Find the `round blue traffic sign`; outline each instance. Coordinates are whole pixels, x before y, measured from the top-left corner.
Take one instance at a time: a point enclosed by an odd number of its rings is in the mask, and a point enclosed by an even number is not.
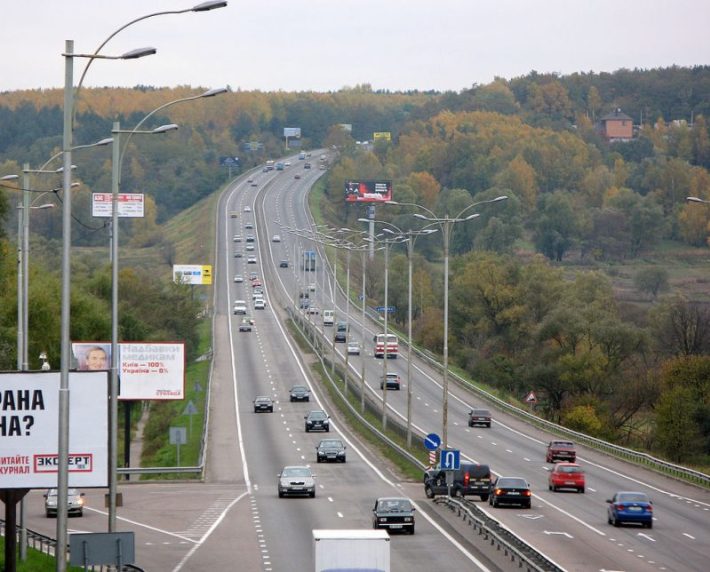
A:
[[[431,451],[437,450],[441,444],[441,439],[439,435],[435,433],[429,433],[424,439],[424,444],[427,449]]]

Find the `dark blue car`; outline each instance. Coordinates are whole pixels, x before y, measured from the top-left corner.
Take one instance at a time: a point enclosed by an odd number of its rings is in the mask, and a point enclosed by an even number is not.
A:
[[[639,523],[648,528],[653,528],[653,506],[647,494],[639,492],[622,491],[616,493],[612,498],[607,500],[608,506],[608,523],[617,526],[625,522]]]

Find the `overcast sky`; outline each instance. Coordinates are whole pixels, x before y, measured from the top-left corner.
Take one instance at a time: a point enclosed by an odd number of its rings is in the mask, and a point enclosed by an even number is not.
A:
[[[495,76],[513,78],[533,71],[561,73],[613,71],[620,68],[645,68],[710,64],[710,0],[229,0],[229,6],[212,12],[158,16],[136,24],[117,35],[101,53],[114,56],[139,47],[154,46],[159,53],[136,61],[96,61],[88,72],[85,86],[198,86],[207,88],[227,85],[236,90],[331,91],[368,82],[375,89],[459,90],[492,81]],[[3,0],[0,10],[2,17],[0,72],[0,91],[63,86],[64,80],[63,41],[73,39],[76,53],[93,53],[113,31],[132,20],[153,12],[189,8],[202,0]],[[75,62],[77,80],[85,60]]]

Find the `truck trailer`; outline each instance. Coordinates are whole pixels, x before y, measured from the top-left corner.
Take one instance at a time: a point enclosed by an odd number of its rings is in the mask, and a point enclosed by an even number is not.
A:
[[[329,530],[312,530],[314,544],[315,572],[390,572],[390,537],[386,530],[359,529]]]

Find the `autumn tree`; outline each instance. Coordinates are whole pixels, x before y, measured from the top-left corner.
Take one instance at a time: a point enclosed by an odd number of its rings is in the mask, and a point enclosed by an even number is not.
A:
[[[665,268],[659,267],[648,267],[640,270],[634,275],[634,283],[637,289],[641,292],[650,295],[652,299],[656,299],[659,293],[667,291],[669,287],[668,276],[668,272]]]

